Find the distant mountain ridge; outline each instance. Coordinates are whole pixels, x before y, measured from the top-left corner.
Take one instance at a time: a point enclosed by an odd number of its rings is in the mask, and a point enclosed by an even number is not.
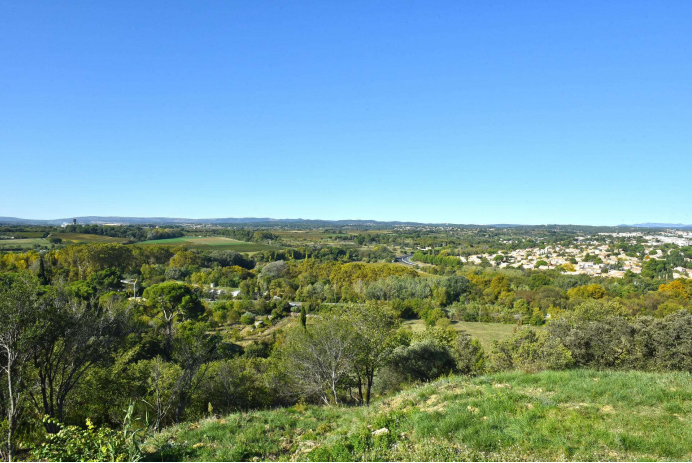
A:
[[[53,219],[26,219],[14,217],[0,217],[0,224],[11,225],[44,225],[57,226],[66,223],[71,224],[74,218],[78,224],[96,225],[101,224],[144,225],[184,225],[188,224],[201,225],[207,224],[216,225],[222,225],[273,224],[277,225],[302,224],[312,226],[378,225],[391,226],[443,226],[512,228],[517,227],[549,227],[570,226],[591,227],[590,225],[548,224],[536,225],[500,223],[496,224],[483,224],[430,223],[407,221],[386,221],[355,219],[332,220],[314,219],[278,219],[266,217],[214,218],[193,219],[189,218],[155,217],[88,216],[87,216]],[[630,225],[624,224],[613,226],[594,226],[598,228],[692,228],[692,225],[661,223],[643,223]]]
[[[363,219],[349,220],[291,219],[277,219],[264,217],[222,218],[193,219],[187,218],[153,217],[128,217],[106,216],[84,216],[56,219],[27,219],[12,217],[0,217],[0,224],[33,225],[60,225],[64,223],[72,224],[73,219],[77,219],[77,224],[113,224],[136,225],[171,225],[194,224],[250,224],[269,223],[286,224],[297,223],[347,225],[351,224],[360,225],[375,224],[424,226],[425,225],[452,225],[450,224],[428,224],[416,222],[361,220]]]
[[[621,227],[644,228],[692,228],[692,224],[683,224],[677,223],[679,224],[665,223],[639,223],[641,224],[623,225],[617,225]]]
[[[10,217],[0,217],[0,223],[34,224],[37,225],[60,225],[64,223],[72,223],[73,219],[76,219],[78,224],[102,224],[113,223],[133,225],[134,224],[195,224],[218,223],[252,223],[273,221],[275,219],[267,218],[230,218],[208,219],[171,218],[167,217],[130,217],[108,216],[83,216],[81,217],[75,217],[56,219],[26,219]]]

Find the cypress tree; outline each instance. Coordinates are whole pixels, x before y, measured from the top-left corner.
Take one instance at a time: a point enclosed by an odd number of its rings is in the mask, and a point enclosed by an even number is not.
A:
[[[48,285],[49,283],[48,278],[47,278],[45,269],[43,257],[41,255],[40,258],[40,264],[39,271],[37,276],[38,276],[41,285]]]

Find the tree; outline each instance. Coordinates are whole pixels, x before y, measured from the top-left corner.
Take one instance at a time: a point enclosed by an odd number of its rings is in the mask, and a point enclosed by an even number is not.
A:
[[[264,266],[260,272],[260,276],[267,278],[270,280],[283,277],[286,273],[288,269],[287,264],[282,260],[270,263]]]
[[[48,285],[50,282],[46,272],[43,256],[40,256],[39,259],[40,263],[39,266],[39,270],[37,274],[37,276],[41,285]]]
[[[2,456],[11,462],[15,455],[16,434],[30,383],[27,378],[30,361],[37,349],[37,342],[47,329],[39,320],[38,282],[27,274],[15,275],[0,277],[0,360],[1,364],[0,368],[5,384],[5,389],[1,396],[6,419],[5,432],[5,444],[2,449]]]
[[[246,410],[262,408],[270,406],[280,392],[280,388],[273,388],[265,378],[266,372],[271,361],[263,358],[248,358],[238,357],[227,360],[212,362],[209,367],[205,381],[201,384],[201,388],[196,395],[197,402],[203,406],[212,402],[214,409],[222,413],[230,413],[240,410]]]
[[[88,370],[97,365],[111,360],[111,354],[117,350],[122,340],[128,332],[126,312],[115,298],[103,298],[103,304],[95,307],[68,295],[64,287],[52,287],[41,299],[41,321],[47,328],[43,336],[36,342],[33,362],[38,379],[40,391],[40,398],[31,395],[34,403],[44,414],[56,418],[59,422],[64,422],[64,409],[67,398]],[[46,423],[48,432],[57,432],[59,428],[54,423]]]
[[[606,291],[601,285],[597,284],[592,284],[588,285],[584,285],[572,288],[567,291],[567,297],[570,299],[601,299],[606,296]]]
[[[213,359],[220,340],[220,336],[207,334],[208,325],[189,321],[180,325],[174,344],[174,360],[181,367],[182,371],[178,385],[177,402],[175,413],[175,422],[179,422],[194,393],[204,378],[208,367],[208,363]]]
[[[467,332],[459,332],[456,341],[454,348],[455,352],[457,372],[466,375],[475,375],[484,372],[485,361],[484,349],[478,340],[473,338]]]
[[[347,315],[355,330],[355,342],[356,354],[354,363],[358,384],[360,400],[369,406],[374,378],[379,369],[385,365],[393,350],[392,336],[398,324],[398,320],[388,309],[369,304],[365,306],[355,306],[350,308]],[[364,382],[365,388],[365,397],[362,388]]]
[[[152,426],[155,431],[160,430],[161,426],[165,424],[167,419],[174,408],[180,390],[179,386],[182,375],[182,369],[177,365],[170,362],[165,362],[159,355],[153,359],[139,362],[137,366],[139,369],[144,370],[144,377],[146,378],[147,390],[146,396],[141,399],[144,403],[151,407],[154,413],[154,419]]]
[[[169,363],[159,356],[151,360],[140,361],[135,368],[139,373],[140,378],[146,381],[147,389],[140,399],[151,408],[154,415],[153,428],[157,431],[163,426],[172,421],[177,423],[181,420],[196,391],[205,378],[209,364],[215,357],[220,340],[218,336],[206,334],[209,327],[205,324],[188,321],[181,324],[178,328],[174,342],[173,361]]]
[[[543,325],[545,322],[544,316],[540,308],[536,307],[534,309],[533,307],[532,315],[529,320],[529,324],[536,326]]]
[[[190,286],[173,282],[167,282],[152,286],[146,289],[143,296],[147,301],[150,311],[153,311],[152,318],[157,320],[164,325],[166,336],[166,344],[165,348],[166,358],[170,359],[172,354],[173,330],[174,323],[178,318],[197,319],[204,311],[204,307],[196,294]]]
[[[286,367],[291,387],[294,393],[302,397],[316,397],[327,405],[339,404],[338,391],[342,383],[353,370],[353,363],[355,359],[355,334],[351,323],[344,318],[331,314],[320,316],[315,324],[304,329],[300,327],[290,330],[282,350],[282,355],[286,362]]]
[[[240,322],[243,324],[247,325],[251,325],[255,323],[255,315],[249,312],[245,312],[240,318]]]
[[[215,262],[217,262],[223,267],[238,266],[249,270],[254,267],[255,263],[254,261],[237,252],[229,250],[224,250],[220,251],[214,251],[209,254],[209,259]]]
[[[405,381],[429,381],[442,375],[452,373],[456,368],[456,362],[449,347],[440,343],[433,339],[426,339],[421,341],[415,342],[408,346],[398,346],[392,353],[389,364],[389,367]]]
[[[305,306],[301,304],[300,319],[301,326],[305,329],[307,329],[307,314]]]
[[[446,279],[443,284],[447,290],[450,298],[453,301],[458,301],[460,297],[470,291],[471,285],[470,281],[466,277],[458,275],[453,275]]]
[[[573,364],[572,352],[556,337],[543,330],[538,331],[530,328],[523,328],[508,338],[498,341],[494,341],[489,360],[493,371],[520,369],[526,372],[534,372],[547,369],[554,370],[565,369]]]
[[[529,283],[530,289],[534,290],[539,288],[542,286],[546,286],[552,283],[551,279],[543,272],[534,272],[531,276]]]

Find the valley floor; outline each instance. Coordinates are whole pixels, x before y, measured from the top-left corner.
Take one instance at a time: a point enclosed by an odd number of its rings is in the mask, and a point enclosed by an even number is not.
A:
[[[278,460],[322,461],[331,460],[409,461],[443,460],[448,461],[488,460],[492,461],[553,460],[625,461],[642,460],[692,460],[692,375],[685,373],[601,372],[587,370],[532,373],[504,373],[473,378],[451,377],[411,388],[375,403],[370,407],[327,407],[298,405],[290,408],[234,414],[171,427],[151,438],[144,446],[145,458],[152,461],[171,460],[201,461]]]

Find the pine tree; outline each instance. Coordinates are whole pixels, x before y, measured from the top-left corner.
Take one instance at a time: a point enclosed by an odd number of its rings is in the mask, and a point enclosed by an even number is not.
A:
[[[307,314],[306,309],[304,305],[301,306],[300,318],[300,322],[304,329],[306,329],[307,318]]]

